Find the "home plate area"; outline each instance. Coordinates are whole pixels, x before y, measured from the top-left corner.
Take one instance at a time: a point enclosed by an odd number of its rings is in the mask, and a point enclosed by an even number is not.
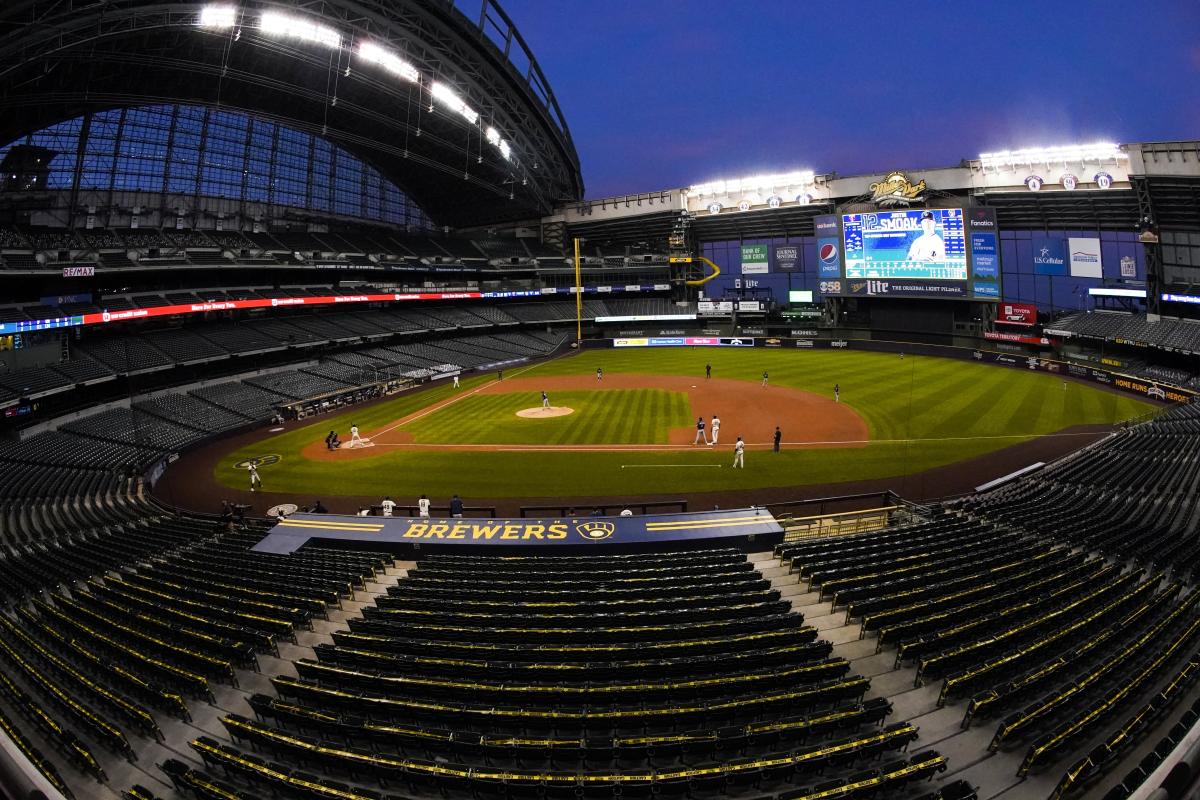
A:
[[[516,412],[516,416],[523,418],[541,419],[566,416],[574,412],[574,408],[566,407],[549,406],[551,407],[536,407],[523,409]]]

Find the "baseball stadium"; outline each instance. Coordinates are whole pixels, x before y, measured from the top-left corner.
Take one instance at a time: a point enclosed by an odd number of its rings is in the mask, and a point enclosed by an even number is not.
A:
[[[510,0],[375,0],[49,3],[13,0],[0,8],[0,800],[803,800],[1180,799],[1200,795],[1200,141],[1165,134],[1152,141],[1116,141],[1135,114],[1101,120],[1111,137],[1032,142],[1040,134],[963,127],[935,167],[916,144],[873,132],[877,153],[790,133],[787,146],[709,162],[691,126],[636,130],[637,83],[652,97],[665,86],[622,76],[634,45],[564,44],[565,27],[693,51],[730,11],[708,3],[709,29],[660,32],[675,11],[644,4],[567,8]],[[741,141],[723,80],[756,83],[757,56],[736,76],[688,77],[723,113],[694,114],[674,95],[661,105],[718,141]],[[765,27],[802,22],[799,11],[746,5]],[[606,92],[619,94],[631,117],[598,121]],[[585,64],[611,67],[614,84],[601,92]],[[586,189],[635,180],[622,195]]]

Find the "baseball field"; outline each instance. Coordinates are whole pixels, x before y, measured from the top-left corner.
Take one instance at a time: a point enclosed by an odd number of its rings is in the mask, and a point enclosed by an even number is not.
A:
[[[1038,372],[1026,372],[948,359],[841,351],[756,350],[589,350],[533,366],[464,378],[458,390],[447,381],[348,412],[290,424],[284,432],[256,435],[220,457],[212,468],[216,483],[234,490],[248,489],[246,461],[259,460],[264,502],[340,496],[414,498],[424,493],[442,502],[454,492],[466,498],[629,497],[827,484],[908,475],[979,456],[1043,436],[1070,442],[1080,426],[1111,425],[1153,410],[1145,401]],[[329,451],[322,442],[331,429],[349,443],[351,424],[359,427],[364,446]],[[694,444],[697,416],[704,417],[708,438],[714,414],[722,421],[717,445]],[[733,469],[733,444],[738,435],[746,441],[745,469]],[[781,431],[781,453],[771,451],[776,425]],[[551,409],[543,413],[542,391]]]

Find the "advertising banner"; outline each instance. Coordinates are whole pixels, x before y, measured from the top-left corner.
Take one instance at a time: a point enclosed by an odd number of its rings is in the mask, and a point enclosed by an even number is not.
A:
[[[793,272],[799,270],[800,248],[798,244],[778,244],[774,246],[774,258],[776,271],[783,272]]]
[[[66,278],[71,277],[94,277],[95,273],[95,266],[66,266],[62,268],[62,277]]]
[[[963,298],[968,297],[968,285],[966,281],[954,281],[902,279],[890,280],[872,279],[870,280],[849,280],[844,282],[845,294],[859,296],[928,297]]]
[[[371,546],[419,543],[424,547],[440,544],[454,546],[592,546],[640,544],[653,542],[772,535],[782,534],[782,528],[766,509],[738,509],[680,514],[593,518],[589,517],[466,519],[431,520],[427,518],[358,517],[323,514],[295,514],[280,521],[252,550],[278,554],[290,554],[312,540],[369,542]]]
[[[831,278],[835,279],[841,277],[841,238],[839,226],[839,218],[835,215],[821,215],[814,218],[814,228],[816,239],[819,274],[821,278]]]
[[[996,341],[1003,341],[1040,346],[1050,346],[1050,340],[1044,337],[1024,335],[1015,333],[995,332],[988,331],[983,334],[985,339]]]
[[[754,346],[754,339],[750,337],[683,336],[671,336],[667,337],[653,337],[619,338],[613,339],[613,347],[619,348],[636,347],[692,347],[699,346],[706,347],[734,346],[750,347]]]
[[[460,292],[433,292],[344,295],[311,297],[263,298],[168,305],[145,308],[127,309],[39,320],[0,323],[0,335],[54,328],[127,321],[159,317],[219,311],[363,303],[368,302],[398,302],[432,300],[456,300],[477,299],[488,296],[480,292],[464,291]]]
[[[1102,259],[1100,242],[1099,238],[1069,238],[1068,243],[1070,258],[1070,274],[1074,277],[1102,278]]]
[[[727,300],[713,301],[715,300],[698,300],[698,314],[702,316],[728,316],[732,314],[733,310],[733,301]]]
[[[1052,239],[1041,237],[1031,239],[1034,270],[1035,274],[1042,275],[1061,276],[1068,275],[1065,242],[1061,239]]]
[[[1034,326],[1037,322],[1037,309],[1036,305],[1026,303],[1006,302],[998,306],[997,323],[1009,325],[1028,326]]]
[[[767,245],[741,245],[741,271],[742,275],[759,274],[765,274],[769,272],[768,249]]]
[[[972,233],[970,237],[970,247],[972,259],[972,272],[976,278],[995,279],[999,276],[999,266],[996,233]]]
[[[1130,256],[1123,256],[1120,260],[1119,264],[1120,268],[1120,277],[1132,279],[1136,278],[1136,262],[1134,258]]]

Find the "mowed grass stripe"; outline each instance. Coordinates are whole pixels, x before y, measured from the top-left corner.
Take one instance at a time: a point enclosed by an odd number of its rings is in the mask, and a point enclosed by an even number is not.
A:
[[[620,469],[623,464],[708,463],[727,466],[728,447],[677,452],[568,453],[472,452],[378,448],[366,458],[310,462],[299,450],[320,440],[332,427],[346,438],[352,421],[368,431],[393,426],[396,420],[460,394],[444,383],[364,409],[354,409],[248,444],[225,457],[213,470],[218,482],[244,490],[246,474],[231,467],[238,459],[278,452],[283,460],[265,469],[264,478],[274,491],[294,492],[298,496],[397,494],[446,498],[454,491],[466,498],[538,496],[634,496],[656,493],[820,484],[910,474],[1004,448],[1020,437],[1139,416],[1156,406],[1071,380],[1064,392],[1061,377],[951,359],[839,351],[727,350],[687,350],[633,351],[591,350],[533,368],[525,375],[593,375],[598,364],[609,374],[687,375],[700,385],[706,361],[712,364],[714,379],[743,379],[755,390],[765,368],[772,383],[831,398],[833,383],[841,383],[843,400],[867,421],[874,439],[899,438],[906,433],[910,381],[915,377],[912,430],[935,440],[902,445],[876,442],[864,448],[792,450],[768,457],[754,450],[747,455],[747,470],[654,470],[651,482],[645,470]],[[576,414],[554,420],[519,420],[514,411],[540,404],[537,392],[468,396],[405,427],[426,440],[470,444],[466,432],[494,443],[547,443],[572,428],[592,442],[664,441],[671,426],[691,430],[696,420],[686,394],[650,389],[622,400],[588,381],[588,392],[551,394],[552,403],[579,408]],[[462,394],[493,380],[494,374],[464,379]],[[596,426],[602,419],[610,431],[587,430],[589,421]],[[696,409],[707,417],[722,409]]]
[[[669,428],[686,423],[687,398],[685,394],[657,389],[603,389],[594,391],[580,390],[551,393],[552,406],[573,408],[573,413],[565,416],[540,419],[519,418],[515,415],[522,409],[540,407],[540,395],[527,392],[475,395],[436,411],[401,428],[411,434],[413,442],[419,444],[523,444],[564,445],[650,443],[666,443]]]

